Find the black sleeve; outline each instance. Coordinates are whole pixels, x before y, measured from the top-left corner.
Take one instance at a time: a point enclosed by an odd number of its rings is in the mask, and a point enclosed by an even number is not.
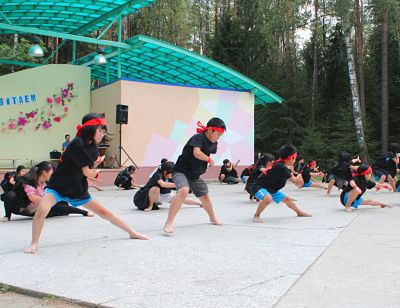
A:
[[[199,133],[195,135],[189,140],[189,145],[192,147],[197,147],[202,148],[204,141],[203,137],[201,133]]]
[[[367,189],[371,189],[375,187],[377,185],[372,181],[368,180],[366,184]]]

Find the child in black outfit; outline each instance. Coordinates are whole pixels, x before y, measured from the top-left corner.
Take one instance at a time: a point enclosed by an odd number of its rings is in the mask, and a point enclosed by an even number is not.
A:
[[[41,199],[33,220],[32,235],[32,243],[25,251],[25,253],[34,254],[37,248],[41,232],[44,225],[44,220],[51,207],[58,202],[65,201],[75,207],[82,205],[127,232],[131,238],[148,239],[145,235],[138,233],[132,229],[120,218],[104,207],[88,193],[88,177],[97,181],[99,174],[97,171],[89,168],[94,164],[99,155],[98,143],[102,140],[107,131],[105,118],[99,114],[89,113],[83,117],[82,124],[77,127],[78,131],[76,136],[63,153],[57,168],[50,178],[45,194]]]
[[[378,158],[373,166],[373,173],[376,180],[379,184],[383,184],[385,182],[389,182],[390,186],[389,190],[396,192],[396,186],[394,181],[397,171],[397,167],[399,163],[399,158],[396,153],[390,151],[385,153]]]
[[[280,158],[268,167],[256,181],[253,188],[255,192],[255,197],[261,201],[254,215],[253,221],[257,223],[262,223],[260,216],[264,209],[273,201],[279,203],[282,201],[290,208],[296,212],[297,216],[305,216],[310,217],[312,215],[300,210],[293,201],[293,199],[287,196],[283,192],[279,191],[286,185],[286,182],[289,178],[292,182],[296,182],[296,177],[292,175],[292,170],[288,168],[293,167],[297,154],[295,146],[285,145],[280,150]]]
[[[246,184],[249,177],[251,173],[251,169],[252,169],[254,165],[251,165],[243,169],[241,173],[240,178],[242,182],[242,183]]]
[[[352,212],[353,208],[357,209],[359,205],[369,205],[385,207],[392,207],[392,205],[369,199],[365,199],[361,198],[367,189],[372,189],[376,184],[370,180],[372,173],[372,169],[369,165],[361,164],[350,180],[348,185],[344,188],[341,194],[340,199],[341,203],[345,206],[345,210],[348,212]]]
[[[134,196],[134,203],[137,208],[146,212],[150,212],[152,210],[159,210],[158,204],[162,204],[164,202],[170,202],[172,198],[171,188],[172,189],[176,187],[174,183],[167,180],[172,179],[172,175],[174,167],[174,163],[169,161],[164,161],[161,166],[152,176],[148,181],[145,186],[140,189]],[[185,198],[183,203],[188,204],[197,205],[201,206],[201,202],[189,198]]]
[[[120,191],[122,187],[125,190],[133,189],[136,187],[141,188],[142,186],[136,184],[134,181],[133,177],[136,171],[136,167],[132,165],[131,165],[124,170],[118,173],[118,174],[114,182],[114,185],[118,187]]]
[[[304,187],[316,187],[320,188],[327,189],[324,185],[317,183],[313,178],[313,176],[322,175],[324,174],[322,172],[318,172],[318,168],[316,166],[316,161],[312,160],[309,160],[305,166],[304,166],[299,175],[302,179],[301,183],[302,182],[303,182],[301,186],[299,184],[298,188],[300,189]]]
[[[225,159],[222,166],[221,167],[219,176],[219,180],[221,184],[223,183],[232,184],[236,184],[240,182],[236,169],[235,169],[240,161],[240,160],[237,161],[235,165],[234,165],[227,159]]]
[[[258,158],[251,171],[251,174],[248,179],[245,188],[245,190],[249,193],[249,197],[251,203],[254,199],[254,195],[255,191],[253,190],[253,186],[256,180],[265,170],[269,165],[273,163],[275,157],[271,154],[266,154]]]
[[[218,225],[224,225],[216,217],[214,213],[211,201],[208,194],[208,188],[206,182],[199,176],[206,172],[208,164],[213,167],[214,163],[209,155],[216,153],[218,144],[217,140],[222,136],[226,129],[224,121],[218,118],[213,118],[208,121],[207,127],[198,122],[197,134],[191,137],[186,144],[174,167],[173,181],[177,189],[177,193],[171,202],[169,213],[164,230],[167,233],[173,233],[173,222],[176,215],[180,209],[183,202],[191,189],[196,196],[200,199],[202,206],[208,214],[211,223]]]

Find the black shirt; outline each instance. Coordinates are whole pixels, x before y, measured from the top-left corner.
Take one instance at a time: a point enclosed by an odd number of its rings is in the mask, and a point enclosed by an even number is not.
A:
[[[304,183],[308,183],[311,179],[311,174],[310,174],[312,171],[309,167],[305,166],[301,172],[301,173]]]
[[[217,150],[217,142],[213,143],[207,138],[204,132],[196,134],[190,138],[184,147],[181,155],[179,156],[174,168],[175,171],[180,172],[186,175],[189,180],[195,180],[199,178],[201,174],[205,173],[208,165],[207,161],[200,160],[194,157],[193,152],[194,147],[199,147],[204,154],[208,156],[211,154],[215,154]]]
[[[357,186],[361,189],[362,193],[361,194],[357,196],[356,200],[359,200],[363,194],[364,194],[367,189],[371,189],[377,185],[373,182],[369,180],[367,181],[365,178],[365,176],[354,176],[356,177],[352,177],[350,181],[354,180]],[[349,184],[343,188],[343,190],[341,194],[341,201],[343,205],[344,203],[344,195],[348,192],[349,192],[354,188]]]
[[[261,176],[257,178],[254,184],[256,187],[253,191],[258,191],[259,189],[264,188],[268,190],[272,194],[283,188],[285,185],[287,180],[292,177],[291,170],[284,166],[284,162],[278,162],[273,164],[272,168],[261,174]]]
[[[233,177],[237,178],[238,177],[237,172],[233,167],[232,167],[231,171],[228,171],[228,167],[227,167],[224,165],[222,165],[220,171],[220,175],[223,174],[226,176],[224,177]]]
[[[61,161],[55,171],[50,178],[48,185],[48,188],[55,190],[62,196],[77,199],[85,199],[89,198],[87,177],[83,175],[82,168],[86,166],[92,167],[94,162],[99,156],[99,152],[97,144],[93,143],[90,144],[86,142],[79,136],[72,140],[61,157]]]
[[[252,165],[248,167],[243,170],[241,174],[241,177],[246,176],[250,176],[251,172],[251,170],[253,167],[253,165]]]
[[[350,166],[351,166],[350,163],[349,163],[345,161],[340,161],[333,167],[329,169],[328,168],[328,173],[334,174],[333,175],[337,178],[344,179],[348,181],[352,176]]]

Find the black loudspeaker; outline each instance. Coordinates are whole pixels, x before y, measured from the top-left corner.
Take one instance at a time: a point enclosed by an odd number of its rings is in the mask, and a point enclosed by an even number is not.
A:
[[[119,124],[128,124],[128,105],[124,105],[118,104],[116,106],[116,123]]]

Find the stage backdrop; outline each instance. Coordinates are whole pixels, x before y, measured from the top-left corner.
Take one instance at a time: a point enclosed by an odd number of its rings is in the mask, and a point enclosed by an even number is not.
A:
[[[119,127],[116,123],[116,104],[128,105],[129,112],[128,125],[121,125],[121,145],[139,166],[157,166],[163,157],[175,161],[180,154],[186,142],[196,131],[196,122],[201,121],[205,126],[210,118],[219,117],[224,120],[227,126],[227,131],[219,141],[217,155],[211,155],[217,165],[222,165],[222,161],[227,158],[234,162],[240,159],[239,165],[248,165],[253,163],[254,153],[254,95],[248,92],[232,90],[221,90],[205,88],[166,85],[154,83],[148,83],[123,79],[93,90],[91,111],[105,113],[109,130],[114,133],[113,140],[107,155],[114,154],[119,142]],[[122,161],[126,161],[126,155],[122,153]],[[132,164],[128,162],[124,165]]]
[[[69,133],[73,139],[76,132],[76,126],[81,122],[82,116],[90,111],[90,68],[70,65],[45,65],[40,67],[25,70],[0,77],[0,136],[1,144],[0,151],[0,167],[6,167],[11,165],[10,161],[1,160],[5,158],[18,158],[17,164],[26,164],[31,160],[38,162],[44,160],[49,160],[49,152],[53,150],[61,151],[61,144],[65,141],[64,135]]]

